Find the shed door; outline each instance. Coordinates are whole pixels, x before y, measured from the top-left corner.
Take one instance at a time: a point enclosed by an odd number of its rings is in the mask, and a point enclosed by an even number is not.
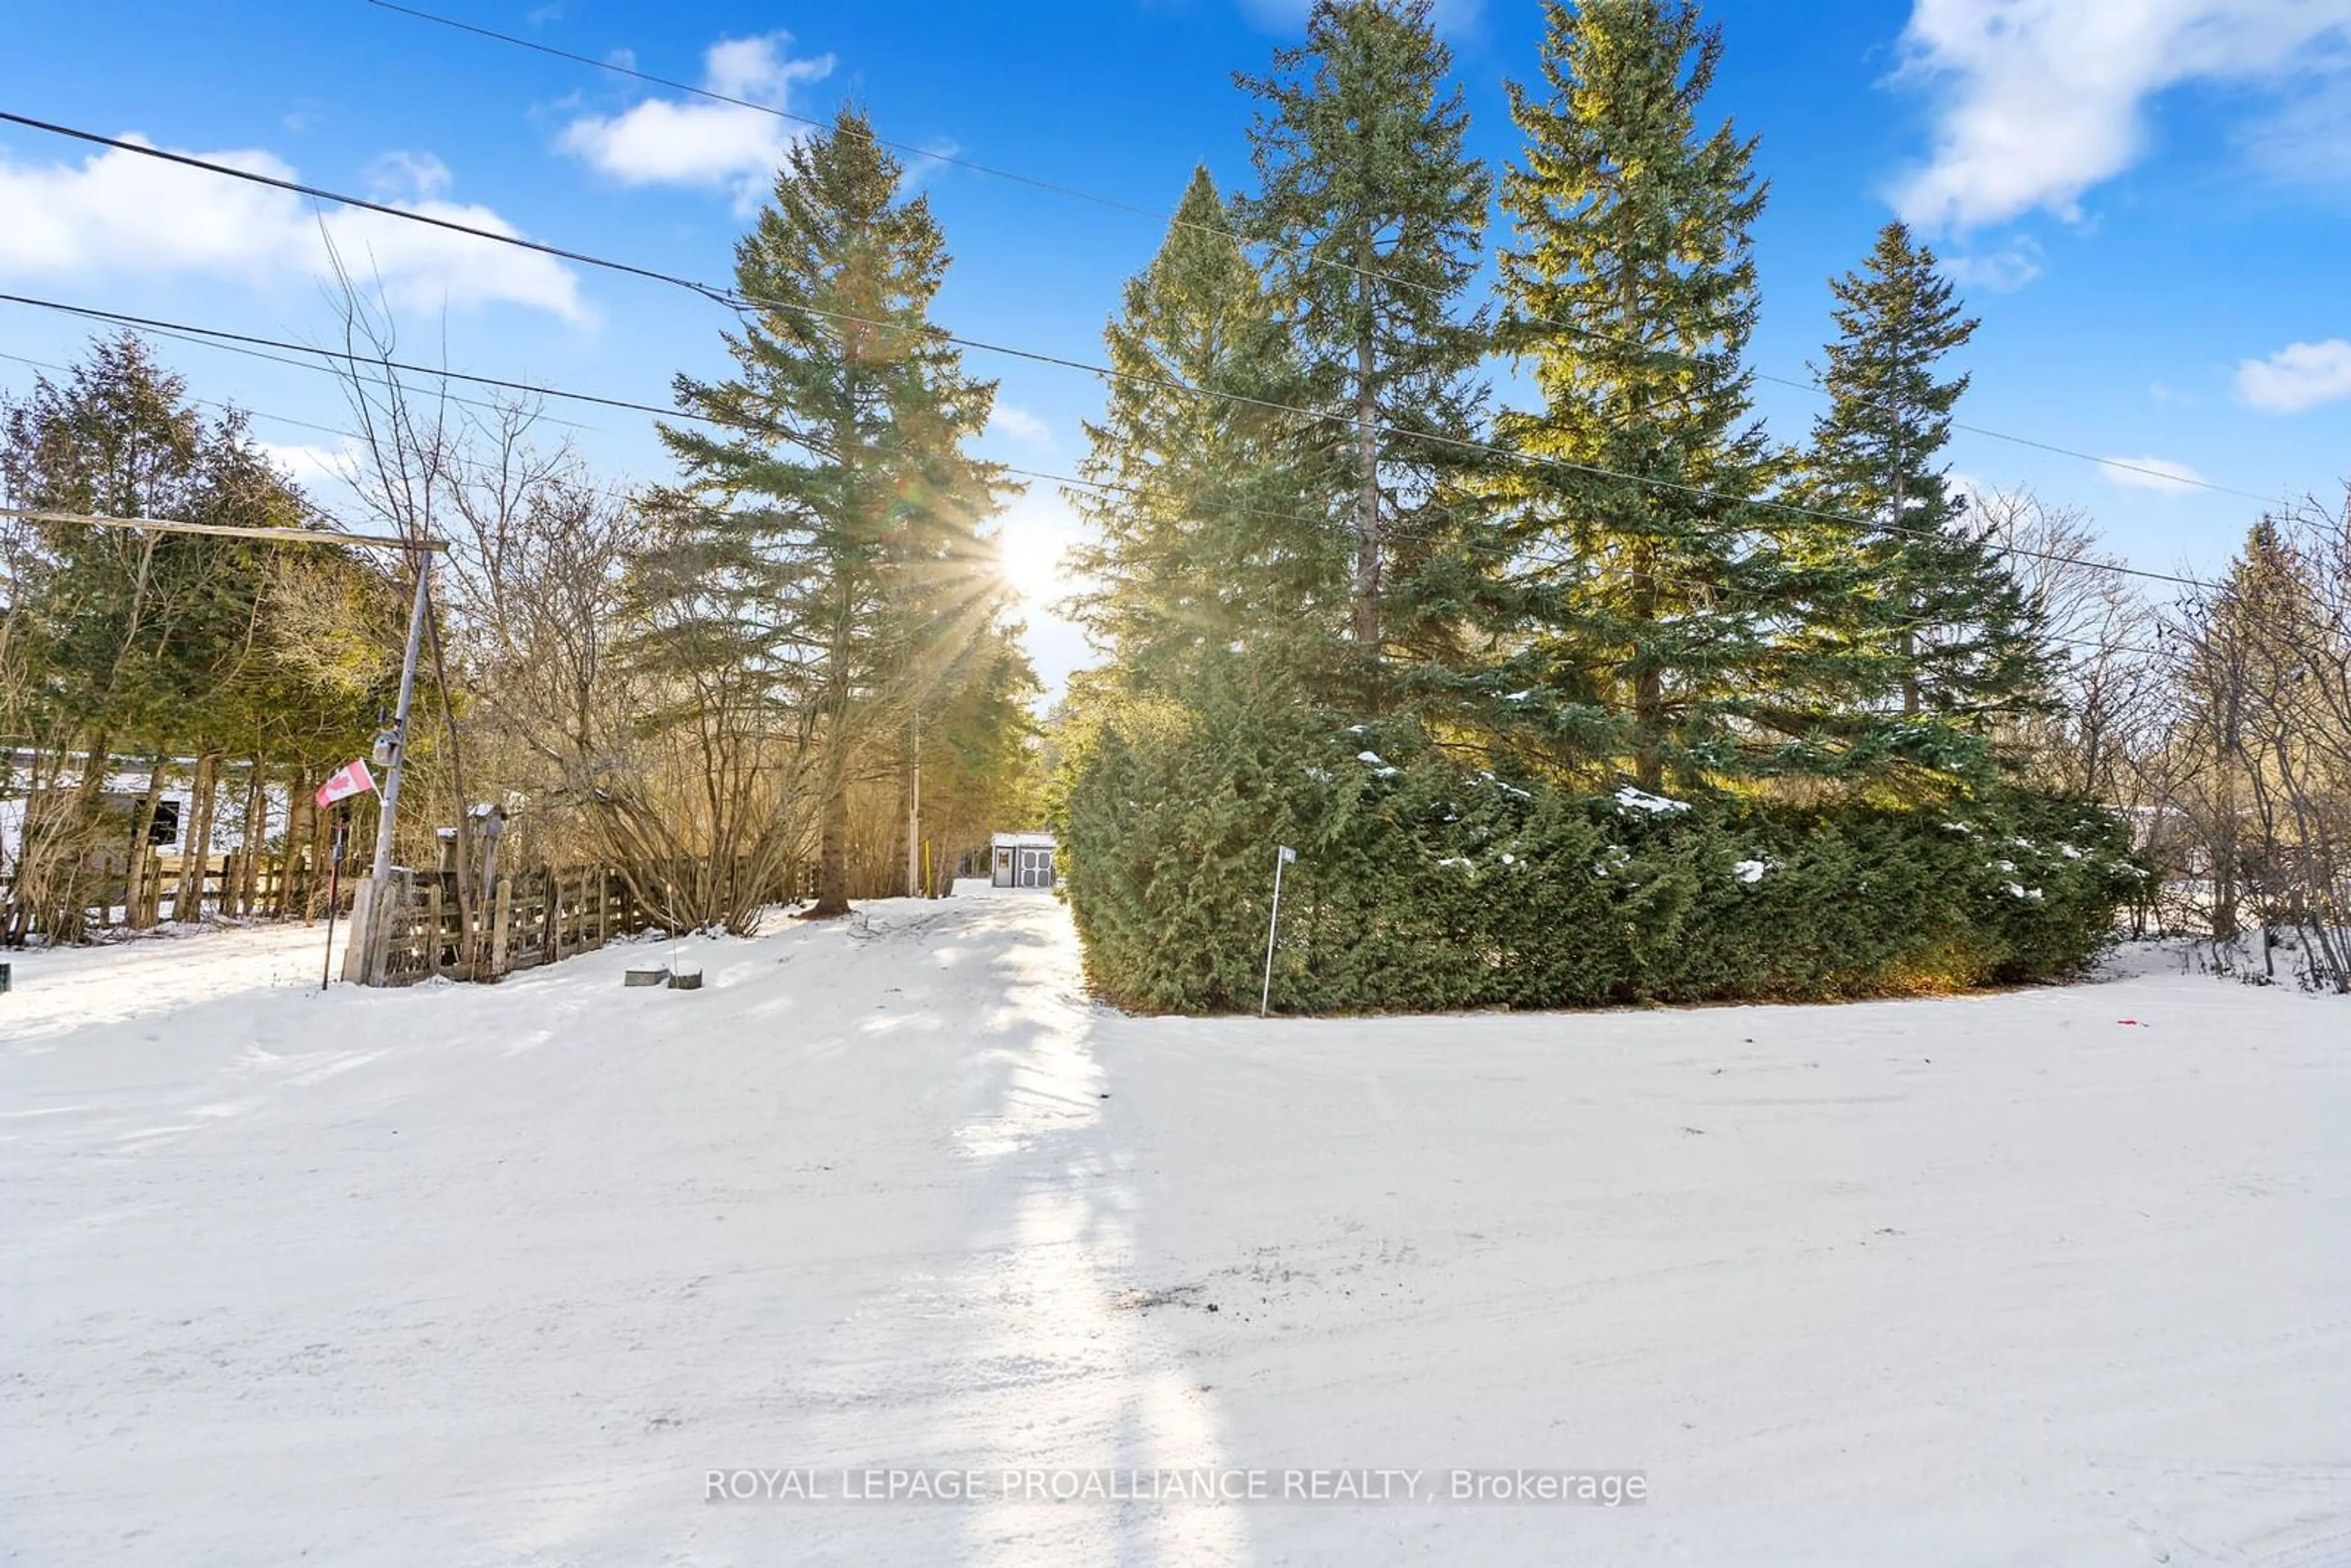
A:
[[[1019,864],[1018,885],[1024,888],[1042,888],[1051,886],[1052,864],[1052,850],[1046,848],[1022,847],[1018,850]]]

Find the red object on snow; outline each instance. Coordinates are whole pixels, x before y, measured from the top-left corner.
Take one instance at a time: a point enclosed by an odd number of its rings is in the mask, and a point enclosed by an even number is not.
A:
[[[356,760],[335,773],[319,787],[315,795],[317,804],[322,809],[351,797],[373,791],[375,784],[364,760]]]
[[[2117,1021],[2120,1025],[2142,1027],[2136,1019],[2124,1019]]]

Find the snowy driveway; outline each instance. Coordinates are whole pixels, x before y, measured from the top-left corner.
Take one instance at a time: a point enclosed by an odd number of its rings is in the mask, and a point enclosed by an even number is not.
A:
[[[1046,898],[877,904],[865,921],[701,945],[705,991],[623,990],[624,947],[482,988],[316,995],[314,933],[261,931],[25,961],[0,1012],[1,1559],[42,1564],[1003,1563],[2351,1563],[2351,1031],[2340,1005],[2175,977],[1962,1000],[1837,1008],[1316,1023],[1119,1019],[1084,1003],[1065,915]],[[1640,1470],[1646,1506],[842,1502],[840,1472],[859,1468],[1201,1470],[1462,1467]],[[708,1500],[708,1473],[807,1468],[835,1500]]]

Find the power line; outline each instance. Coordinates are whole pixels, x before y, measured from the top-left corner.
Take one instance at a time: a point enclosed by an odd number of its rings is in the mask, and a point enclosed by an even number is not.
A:
[[[38,522],[256,539],[282,544],[343,544],[394,548],[428,553],[445,553],[449,546],[440,541],[353,534],[335,530],[206,524],[175,520],[126,517],[39,509],[0,507],[0,516]]]
[[[0,292],[0,302],[46,308],[130,327],[225,339],[221,346],[239,352],[245,345],[259,345],[501,388],[545,398],[582,401],[601,406],[727,429],[760,428],[700,413],[536,383],[413,365],[244,334]],[[1398,530],[1388,537],[1395,542],[1441,543],[1466,552],[1552,566],[1577,566],[1573,559],[1545,557],[1531,551],[1412,530]],[[2199,586],[2194,580],[2151,572],[2093,558],[2016,547],[2001,549],[2001,554],[2155,579],[2184,586]],[[1138,487],[1002,464],[995,465],[1013,476],[1115,494],[1143,494]],[[1251,508],[1227,508],[1239,515],[1324,527],[1330,519]]]
[[[904,325],[720,287],[653,268],[501,233],[131,141],[0,110],[0,120],[319,200],[330,202],[686,290],[738,314],[750,308],[767,307],[880,330]],[[1368,427],[1380,434],[1538,467],[1546,467],[1866,529],[1919,538],[1938,537],[1937,533],[1883,519],[1866,519],[1770,498],[1742,496],[1675,480],[1628,474],[1601,466],[1505,448],[1490,443],[1375,423]],[[1340,415],[1026,349],[938,331],[937,342],[1240,405],[1359,430],[1360,422]],[[2187,586],[2201,586],[2193,579],[2083,558],[2019,550],[2056,561]]]
[[[402,373],[427,376],[540,396],[553,397],[624,411],[672,415],[675,411],[653,405],[584,392],[562,391],[517,380],[488,376],[212,328],[203,327],[10,293],[0,293],[0,302],[51,310],[149,331],[280,363],[294,363],[298,368],[337,373],[330,367],[280,360],[257,349],[276,349],[367,367],[381,367]],[[497,409],[497,404],[467,402],[466,406]],[[417,392],[403,383],[393,383],[404,392]],[[350,435],[348,430],[331,433]]]
[[[224,335],[205,329],[183,328],[157,322],[139,323],[141,329],[164,339],[194,346],[238,353],[253,359],[312,372],[338,374],[331,367],[210,339]],[[350,436],[350,432],[220,400],[192,397],[194,402],[323,433]],[[39,306],[100,319],[137,320],[46,301],[0,295],[0,299]],[[71,368],[19,355],[0,353],[0,358],[62,374],[72,374]],[[500,404],[451,395],[449,401],[459,405],[491,412],[502,412]],[[307,344],[256,339],[302,354],[331,353]],[[549,423],[591,434],[600,433],[599,427],[548,415]],[[386,387],[420,396],[415,388],[387,379]],[[420,367],[413,372],[446,378],[451,372],[436,368]]]
[[[500,386],[528,391],[543,397],[590,399],[601,404],[728,429],[747,428],[741,422],[726,420],[715,416],[528,383],[468,377],[462,372],[427,371],[460,379],[483,379]],[[1399,542],[1436,543],[1462,551],[1544,567],[1580,568],[1586,563],[1575,558],[1545,555],[1531,550],[1486,544],[1477,540],[1445,537],[1426,531],[1406,530],[1389,536]],[[0,300],[47,308],[157,330],[169,327],[175,335],[209,333],[218,330],[180,323],[162,323],[146,319],[2,294]],[[1142,496],[1144,492],[1138,486],[999,464],[1001,471],[1021,477],[1115,495]],[[2154,651],[2124,644],[2097,642],[2043,632],[2039,640],[2095,651],[2136,653],[2149,657],[2161,656]],[[1234,515],[1313,526],[1323,526],[1329,519],[1302,514],[1250,507],[1223,507]],[[1722,591],[1719,586],[1651,571],[1643,573],[1644,578],[1699,592],[1711,594]],[[1928,630],[1939,623],[1923,620],[1883,630]],[[322,521],[340,526],[337,519],[306,502],[305,509]],[[16,355],[2,357],[61,371],[66,369]],[[310,427],[357,441],[356,434],[333,427]],[[298,345],[283,345],[302,351],[340,356],[340,351],[310,349]],[[234,342],[213,345],[235,352],[256,352]],[[2026,549],[2004,549],[2001,553],[2037,557],[2045,553]],[[622,491],[610,486],[603,493],[612,499],[623,499]],[[327,366],[312,365],[301,367],[327,371]],[[247,410],[258,417],[278,417]],[[276,340],[246,339],[249,341],[272,342]],[[369,365],[381,362],[366,359]],[[201,341],[200,337],[183,340]]]
[[[366,0],[372,6],[424,22],[719,103],[751,110],[821,131],[840,129],[834,122],[653,73],[388,0]],[[1230,238],[1228,230],[1134,203],[880,136],[868,129],[860,133],[872,145],[1098,206],[1166,222],[1170,225]],[[1953,422],[1952,429],[2133,474],[2270,505],[2278,499],[2178,473],[2093,454],[1971,423]],[[1261,240],[1261,248],[1312,267],[1328,267],[1367,280],[1442,299],[1446,291],[1430,285],[1292,246]],[[1525,317],[1531,323],[1645,353],[1695,363],[1699,356],[1546,316]],[[1834,395],[1818,378],[1795,378],[1749,368],[1752,379],[1825,396]],[[1884,399],[1858,398],[1865,405],[1900,412],[1898,405]]]
[[[820,131],[832,128],[832,121],[794,113],[779,107],[669,78],[614,61],[600,59],[451,17],[381,0],[368,0],[371,5],[416,19],[716,102],[757,111]],[[940,151],[883,138],[868,132],[865,138],[874,145],[1043,192],[1145,217],[1156,218],[1165,215],[1147,206],[977,162]]]

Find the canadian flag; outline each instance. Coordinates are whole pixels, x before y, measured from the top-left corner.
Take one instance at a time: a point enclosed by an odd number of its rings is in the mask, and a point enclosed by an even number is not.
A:
[[[315,797],[318,805],[322,809],[349,798],[372,791],[376,787],[364,760],[355,760],[332,775],[317,789]]]

